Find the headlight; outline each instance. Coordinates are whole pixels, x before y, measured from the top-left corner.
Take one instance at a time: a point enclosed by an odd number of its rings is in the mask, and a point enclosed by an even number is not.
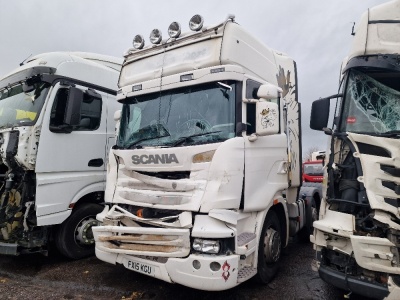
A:
[[[192,245],[193,250],[205,253],[211,254],[215,254],[219,253],[220,249],[220,243],[219,241],[211,240],[206,240],[195,238]]]
[[[162,39],[162,35],[161,31],[157,29],[153,29],[150,35],[150,39],[151,43],[155,44],[159,44],[160,43]]]
[[[177,22],[172,22],[169,27],[168,29],[168,33],[171,38],[178,38],[181,33],[181,27],[179,23]]]
[[[189,26],[192,31],[199,31],[203,27],[203,23],[204,21],[203,17],[197,14],[192,17],[189,22]]]
[[[133,40],[133,47],[136,49],[141,49],[143,48],[145,43],[144,39],[142,35],[136,35]]]

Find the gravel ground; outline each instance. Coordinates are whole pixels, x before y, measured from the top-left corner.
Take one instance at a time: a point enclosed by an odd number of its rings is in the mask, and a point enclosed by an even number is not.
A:
[[[0,256],[0,299],[140,299],[208,299],[212,300],[225,299],[252,299],[343,299],[344,292],[333,287],[319,279],[318,274],[312,271],[310,266],[314,255],[311,244],[290,243],[288,248],[284,252],[281,268],[276,278],[269,284],[265,286],[260,285],[250,280],[231,290],[220,292],[204,292],[177,285],[171,284],[130,271],[121,266],[114,266],[100,261],[93,257],[78,261],[70,261],[55,253],[47,257],[40,255],[28,255],[17,257]],[[354,296],[350,299],[362,299]]]

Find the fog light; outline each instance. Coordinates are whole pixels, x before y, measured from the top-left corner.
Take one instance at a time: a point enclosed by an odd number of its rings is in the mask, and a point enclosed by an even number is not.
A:
[[[189,22],[189,26],[192,31],[199,31],[203,27],[203,23],[204,21],[203,17],[197,14],[192,17]]]
[[[155,44],[159,44],[160,43],[162,39],[162,35],[161,31],[157,29],[153,29],[150,35],[150,39],[151,43]]]
[[[172,22],[169,27],[168,29],[168,33],[171,38],[178,38],[181,33],[181,27],[179,23],[177,22]]]
[[[141,49],[143,48],[145,43],[144,39],[142,35],[136,35],[133,40],[133,47],[136,49]]]
[[[219,271],[221,267],[220,263],[216,262],[212,262],[211,264],[210,262],[210,269],[213,271]]]
[[[220,242],[218,241],[210,240],[206,240],[195,238],[192,245],[193,250],[205,253],[214,254],[215,254],[219,253],[220,247]]]
[[[195,269],[198,270],[200,269],[201,265],[201,264],[198,260],[194,260],[192,264]]]

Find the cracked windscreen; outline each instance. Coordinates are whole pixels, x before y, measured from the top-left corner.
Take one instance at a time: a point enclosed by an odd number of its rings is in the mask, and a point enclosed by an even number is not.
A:
[[[341,121],[341,130],[358,133],[371,134],[383,134],[393,132],[398,132],[400,128],[400,73],[394,72],[382,72],[374,71],[367,74],[356,70],[351,70],[349,74],[348,82],[346,87],[343,112],[343,117]]]
[[[171,147],[220,142],[235,136],[235,82],[224,81],[186,87],[127,98],[123,105],[119,136],[116,145],[121,148],[138,148],[148,146],[160,146]]]
[[[21,84],[20,84],[0,90],[0,128],[9,128],[17,126],[29,126],[35,124],[44,103],[49,87],[47,83],[40,82],[33,84],[32,91],[28,92],[24,92]]]

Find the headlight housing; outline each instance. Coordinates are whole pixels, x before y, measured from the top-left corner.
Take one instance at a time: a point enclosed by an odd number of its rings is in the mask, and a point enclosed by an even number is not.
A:
[[[193,250],[200,252],[211,254],[218,254],[220,250],[221,246],[220,242],[215,240],[207,240],[203,239],[195,238],[192,245]]]
[[[199,153],[193,156],[192,161],[194,163],[198,163],[211,162],[215,153],[215,150],[210,150],[212,151],[208,151],[200,153]]]

